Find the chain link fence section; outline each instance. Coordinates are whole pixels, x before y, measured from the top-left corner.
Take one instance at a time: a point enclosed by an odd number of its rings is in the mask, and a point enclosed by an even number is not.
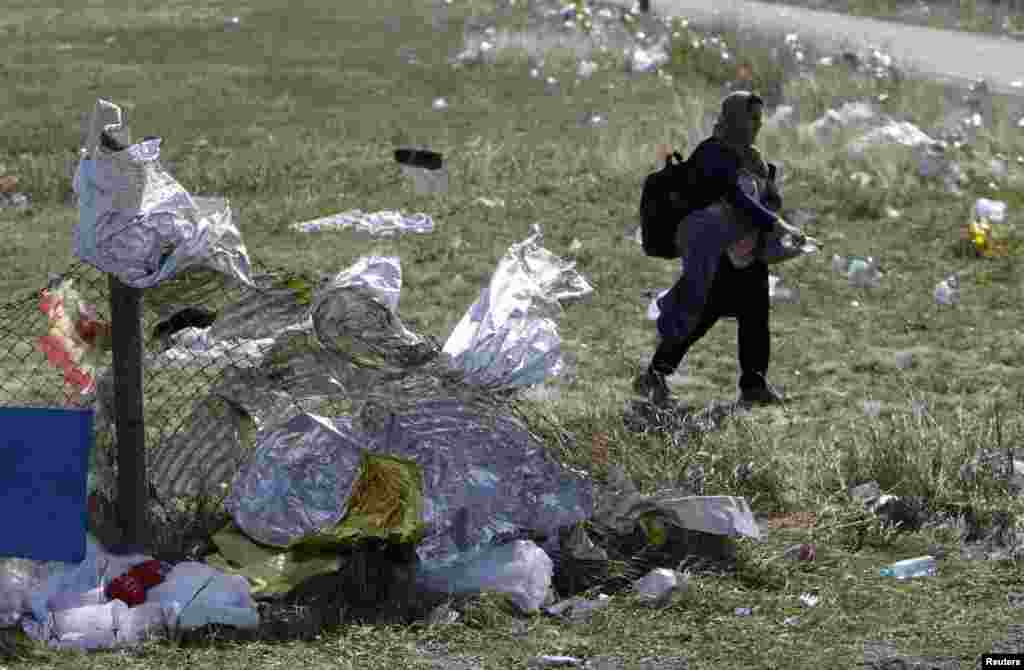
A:
[[[253,419],[245,411],[215,391],[230,381],[226,371],[251,366],[253,357],[267,352],[273,343],[267,339],[262,347],[233,348],[230,338],[219,343],[217,356],[206,355],[202,347],[191,346],[181,329],[188,324],[202,328],[210,325],[210,320],[195,319],[199,313],[221,314],[230,306],[244,305],[261,292],[238,284],[216,271],[192,271],[143,292],[142,317],[144,356],[143,383],[147,465],[147,474],[161,502],[179,496],[217,493],[216,488],[229,483],[242,461],[244,444],[252,444]],[[24,407],[67,407],[62,371],[50,364],[35,342],[49,330],[48,318],[39,307],[43,285],[0,306],[0,405]],[[94,405],[96,416],[90,471],[90,487],[110,500],[116,499],[116,457],[113,406],[112,356],[108,351],[103,368],[97,370],[96,392],[72,406]],[[97,321],[110,321],[109,276],[85,263],[75,263],[49,283],[70,278],[82,301],[95,306]],[[280,277],[296,277],[295,273],[261,268],[259,285],[269,287],[281,284]],[[304,408],[279,389],[274,391],[274,399],[299,412]],[[195,310],[188,318],[168,319],[188,306]]]

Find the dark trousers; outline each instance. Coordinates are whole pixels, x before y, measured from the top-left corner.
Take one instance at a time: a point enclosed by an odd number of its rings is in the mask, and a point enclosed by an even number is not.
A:
[[[741,389],[764,387],[770,354],[770,336],[769,325],[770,303],[767,265],[759,260],[744,269],[737,269],[726,255],[722,255],[708,298],[698,323],[686,337],[663,338],[652,359],[651,370],[668,376],[675,372],[689,348],[705,334],[722,316],[732,316],[738,319],[738,354],[741,373],[739,385]]]

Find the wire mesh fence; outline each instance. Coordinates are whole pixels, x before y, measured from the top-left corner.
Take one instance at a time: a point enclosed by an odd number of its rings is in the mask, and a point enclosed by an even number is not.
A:
[[[143,292],[141,315],[143,332],[143,380],[146,469],[152,492],[162,505],[177,497],[221,494],[243,464],[261,427],[280,423],[300,412],[315,412],[327,416],[355,416],[368,428],[383,425],[392,412],[428,397],[457,398],[486,412],[507,405],[512,392],[484,384],[466,384],[463,373],[445,364],[437,340],[408,332],[378,305],[357,290],[335,292],[328,302],[335,314],[320,313],[321,332],[314,332],[312,315],[313,293],[330,292],[333,280],[254,264],[254,289],[213,270],[190,270]],[[0,405],[26,407],[92,406],[96,411],[89,489],[116,501],[117,465],[113,402],[114,385],[111,352],[105,352],[95,372],[95,389],[83,395],[68,395],[61,370],[50,362],[38,342],[50,325],[45,309],[41,309],[42,289],[70,280],[81,302],[95,306],[95,321],[109,321],[110,299],[109,276],[86,263],[76,263],[59,275],[0,306]],[[375,328],[387,337],[375,339],[367,333]],[[359,325],[346,329],[345,320]]]
[[[202,468],[211,482],[229,481],[236,463],[228,455],[238,455],[238,449],[216,448],[217,443],[237,445],[250,424],[244,411],[212,393],[231,367],[245,364],[271,348],[271,340],[234,348],[230,340],[223,342],[214,357],[180,335],[203,331],[227,306],[243,304],[247,294],[258,292],[235,283],[221,273],[197,269],[144,292],[142,304],[144,414],[147,460],[157,468],[147,468],[157,489],[169,494],[199,493],[204,481],[168,482],[165,477],[185,477],[199,467],[188,459],[203,458]],[[49,317],[40,305],[42,290],[69,279],[82,302],[95,307],[95,321],[109,323],[110,303],[109,276],[85,263],[76,263],[59,275],[40,282],[40,289],[17,296],[0,306],[0,405],[22,407],[59,407],[95,405],[96,415],[90,485],[112,499],[116,475],[115,431],[113,421],[113,382],[110,351],[101,355],[94,392],[81,395],[67,393],[62,370],[50,362],[38,342],[50,329]],[[271,286],[285,272],[264,272],[262,285]],[[205,441],[205,449],[189,449],[198,441]],[[170,459],[172,449],[177,457]]]

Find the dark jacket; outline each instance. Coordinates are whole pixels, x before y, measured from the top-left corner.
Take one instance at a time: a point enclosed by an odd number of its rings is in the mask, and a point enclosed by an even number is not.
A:
[[[763,204],[743,191],[736,182],[741,165],[740,158],[730,149],[714,136],[701,142],[690,157],[696,166],[699,188],[697,192],[703,194],[695,204],[694,209],[702,209],[723,198],[745,215],[748,220],[758,229],[764,232],[772,232],[777,216]]]

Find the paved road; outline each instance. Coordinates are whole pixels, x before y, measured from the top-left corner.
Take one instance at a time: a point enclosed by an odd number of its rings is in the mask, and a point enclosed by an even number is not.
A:
[[[756,27],[759,33],[781,37],[788,33],[798,33],[801,42],[827,52],[847,47],[878,47],[893,57],[895,65],[911,77],[916,74],[960,88],[981,77],[986,78],[992,92],[1024,100],[1024,87],[1012,87],[1012,82],[1024,79],[1024,42],[981,35],[902,24],[823,11],[744,0],[651,0],[651,11],[660,15],[686,17],[694,27],[708,28],[716,21],[738,22],[740,29]],[[614,4],[630,7],[633,0],[610,0]]]

